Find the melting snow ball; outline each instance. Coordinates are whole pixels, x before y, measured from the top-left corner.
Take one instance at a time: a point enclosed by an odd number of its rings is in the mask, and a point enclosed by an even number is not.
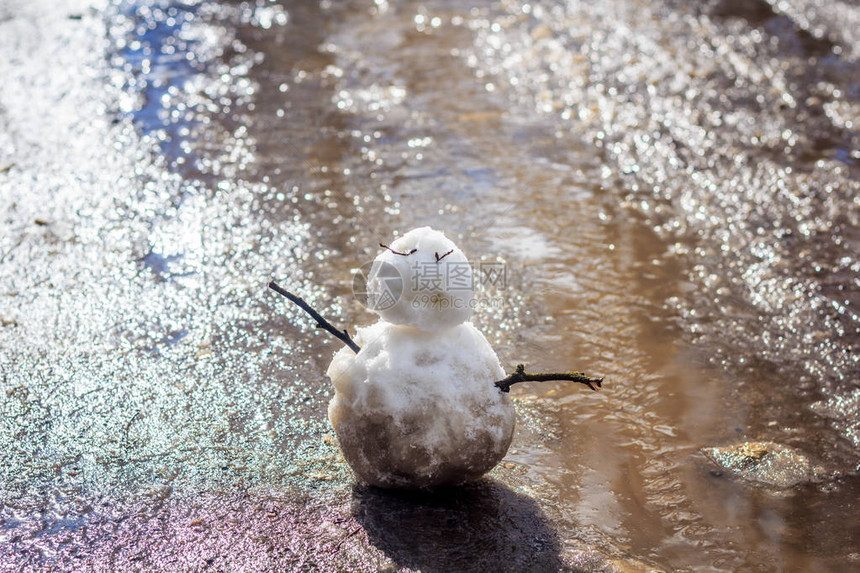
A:
[[[476,479],[494,467],[505,456],[514,432],[515,413],[508,394],[501,392],[492,382],[504,378],[504,372],[494,351],[483,335],[469,322],[452,327],[441,335],[406,326],[380,321],[375,325],[358,329],[355,339],[362,349],[358,354],[346,347],[337,352],[327,372],[337,390],[327,410],[342,451],[351,468],[363,482],[382,487],[422,488],[463,483]],[[395,247],[401,249],[426,243],[410,238]],[[431,236],[428,230],[419,230],[421,237]],[[431,243],[437,252],[441,243]]]
[[[429,332],[437,332],[460,324],[470,319],[474,297],[472,269],[463,252],[441,232],[426,226],[411,231],[396,240],[374,260],[368,279],[367,287],[369,306],[379,314],[382,319],[394,324],[413,326]]]

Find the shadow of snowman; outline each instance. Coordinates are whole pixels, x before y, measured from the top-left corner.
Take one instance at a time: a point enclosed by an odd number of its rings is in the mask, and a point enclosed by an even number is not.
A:
[[[386,490],[356,484],[353,490],[352,513],[367,533],[370,543],[382,551],[399,566],[424,572],[513,571],[558,571],[564,569],[560,554],[557,536],[535,501],[493,480],[485,479],[459,487],[442,488],[429,492]]]

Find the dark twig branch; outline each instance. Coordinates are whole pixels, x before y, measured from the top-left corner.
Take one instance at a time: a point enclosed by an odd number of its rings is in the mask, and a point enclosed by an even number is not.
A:
[[[363,529],[359,526],[352,531],[348,534],[341,538],[338,542],[330,552],[333,553],[338,550],[339,550],[345,541],[357,534]]]
[[[273,281],[267,286],[271,289],[287,298],[311,316],[316,322],[318,327],[325,329],[345,344],[356,353],[360,352],[360,347],[352,340],[346,329],[342,331],[337,329],[317,312],[300,297],[282,288]]]
[[[439,262],[446,257],[454,252],[454,249],[452,249],[440,256],[438,252],[434,252],[434,255],[437,263]]]
[[[407,252],[400,252],[393,249],[387,245],[383,244],[384,243],[379,243],[379,246],[393,253],[394,254],[402,256],[408,256],[414,253],[418,250],[417,248],[413,248],[411,251]]]
[[[502,380],[495,382],[495,386],[499,388],[502,392],[509,392],[511,385],[522,382],[563,381],[570,381],[584,384],[595,391],[602,385],[602,378],[595,378],[589,377],[580,372],[567,372],[545,373],[529,374],[525,373],[524,366],[520,363],[514,372]]]

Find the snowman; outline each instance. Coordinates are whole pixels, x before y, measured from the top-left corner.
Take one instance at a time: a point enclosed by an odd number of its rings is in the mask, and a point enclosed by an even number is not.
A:
[[[507,379],[498,357],[482,333],[469,321],[475,301],[471,266],[462,251],[442,233],[425,226],[408,232],[383,249],[372,264],[367,281],[368,306],[381,317],[377,323],[357,330],[354,341],[346,331],[337,331],[300,298],[270,282],[270,287],[289,298],[316,319],[317,323],[347,344],[335,354],[327,372],[336,390],[327,413],[345,459],[360,481],[379,487],[421,489],[460,484],[478,479],[502,460],[511,444],[515,425],[515,412],[507,390],[513,383],[532,380],[575,380],[595,388],[601,381],[576,373],[525,374],[522,364]]]

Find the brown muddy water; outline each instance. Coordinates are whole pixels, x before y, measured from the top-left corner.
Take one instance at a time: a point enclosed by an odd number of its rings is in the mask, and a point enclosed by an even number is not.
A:
[[[808,0],[701,1],[391,2],[42,1],[0,2],[0,570],[143,571],[841,571],[860,570],[860,184],[860,73],[857,4]],[[486,480],[468,487],[425,494],[388,493],[357,485],[337,449],[324,412],[332,392],[324,373],[338,342],[315,332],[309,320],[264,287],[273,278],[302,294],[336,324],[352,328],[376,320],[352,295],[352,277],[393,235],[426,224],[445,231],[470,257],[481,281],[474,321],[496,348],[507,371],[522,361],[532,370],[580,369],[606,378],[601,393],[552,382],[514,387],[519,426],[510,453]]]

